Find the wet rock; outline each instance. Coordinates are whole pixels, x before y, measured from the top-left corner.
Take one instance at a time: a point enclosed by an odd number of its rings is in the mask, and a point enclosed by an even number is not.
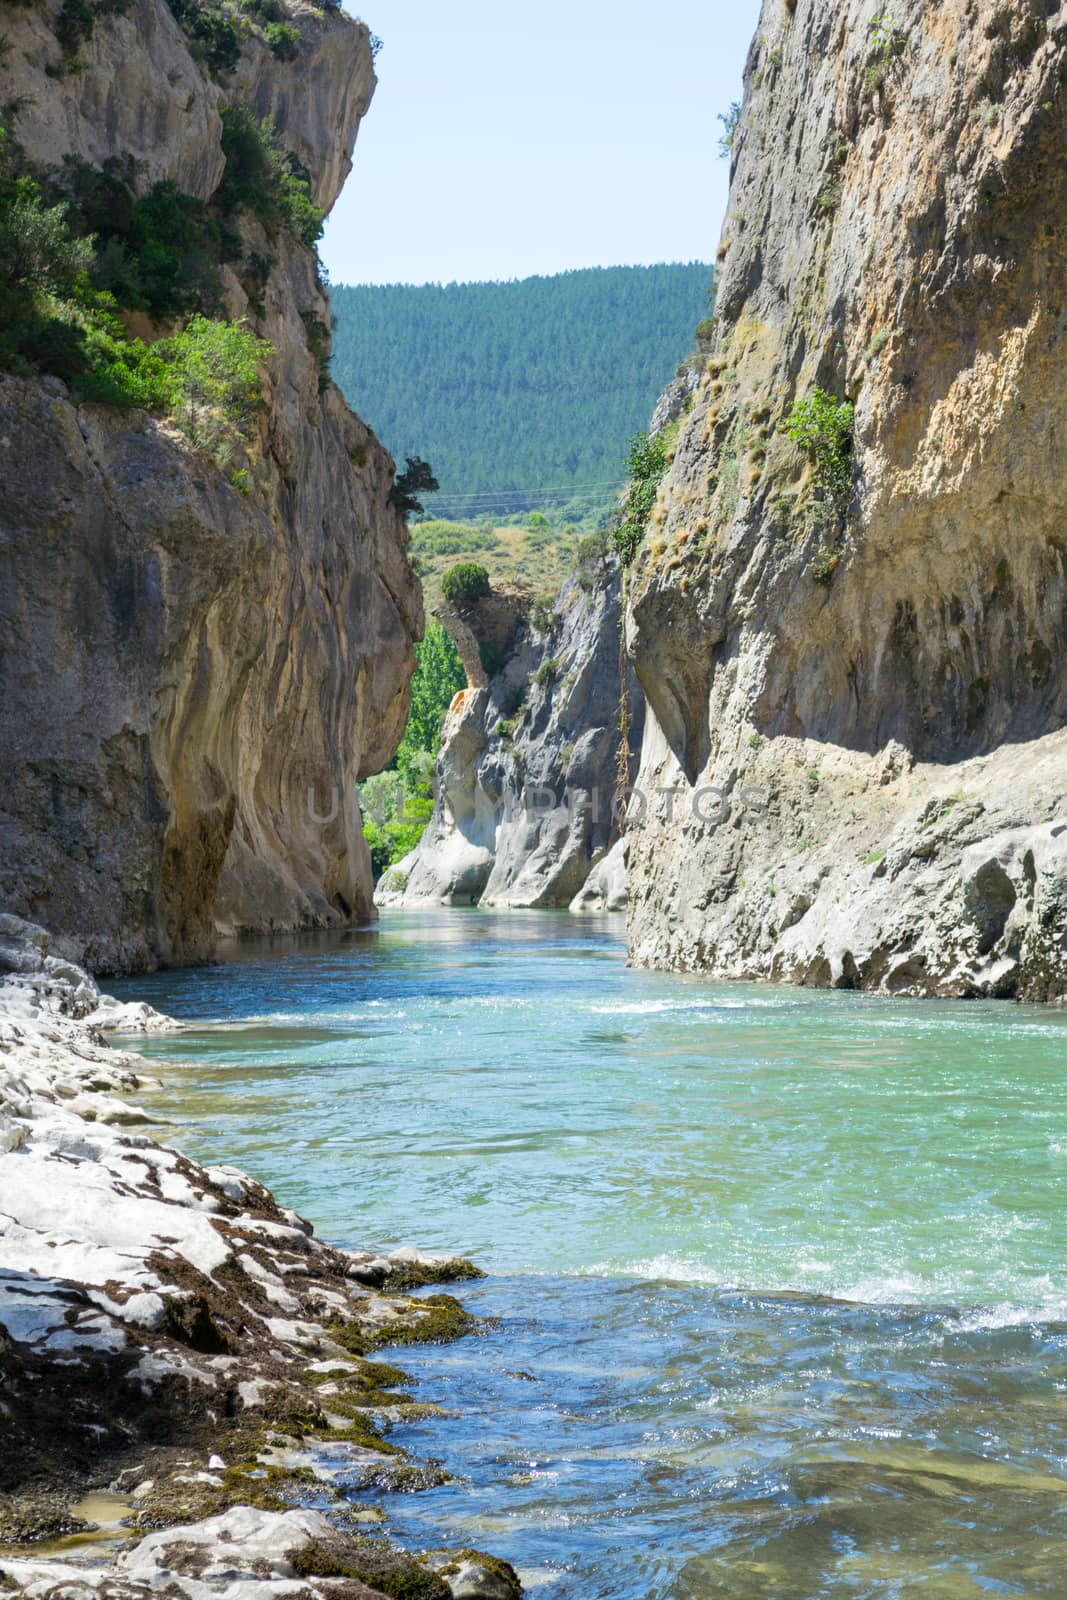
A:
[[[427,1600],[437,1600],[432,1578],[407,1555],[340,1535],[326,1518],[315,1511],[268,1512],[240,1506],[214,1518],[153,1533],[105,1565],[89,1566],[56,1560],[0,1558],[0,1578],[34,1600],[104,1596],[109,1600],[134,1600],[164,1594],[178,1600],[204,1600],[205,1595],[223,1593],[231,1600],[280,1600],[288,1595],[308,1600],[364,1600],[398,1591],[393,1586],[400,1577],[412,1585],[403,1592]],[[365,1567],[387,1584],[382,1590],[359,1576]]]
[[[621,837],[592,869],[582,888],[574,897],[569,908],[572,912],[617,912],[625,910],[627,902],[627,887],[625,849],[625,840]]]
[[[429,1552],[424,1558],[427,1565],[445,1580],[454,1600],[518,1600],[522,1593],[522,1587],[514,1568],[508,1563],[469,1549],[456,1554],[445,1551]]]

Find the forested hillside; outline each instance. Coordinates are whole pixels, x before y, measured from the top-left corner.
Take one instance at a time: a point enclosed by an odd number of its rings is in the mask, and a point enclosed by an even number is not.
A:
[[[565,508],[566,520],[576,521],[612,501],[623,480],[627,442],[645,425],[664,383],[691,348],[696,324],[707,315],[711,266],[691,264],[589,269],[513,282],[414,286],[333,286],[331,296],[336,325],[332,373],[348,399],[400,459],[415,454],[432,462],[442,493],[425,499],[427,510],[441,516],[500,516],[537,509]]]

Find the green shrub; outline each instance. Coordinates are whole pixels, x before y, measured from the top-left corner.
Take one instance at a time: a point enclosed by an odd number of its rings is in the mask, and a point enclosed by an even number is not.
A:
[[[318,388],[320,393],[324,392],[330,383],[329,366],[331,355],[331,329],[309,308],[304,308],[299,312],[306,331],[308,350],[319,366]]]
[[[302,36],[299,29],[291,24],[279,21],[268,23],[264,29],[264,38],[272,52],[278,59],[287,61],[295,59],[299,53],[302,42]]]
[[[909,43],[907,34],[892,22],[888,12],[883,12],[874,16],[869,23],[869,33],[874,54],[883,60],[890,61],[906,53]]]
[[[238,20],[232,12],[219,4],[201,3],[201,0],[168,0],[171,11],[189,39],[192,53],[212,71],[218,73],[234,71],[239,58],[241,47],[241,35]]]
[[[151,292],[130,297],[135,307],[175,306],[184,245],[202,240],[210,222],[203,207],[170,185],[157,185],[139,201],[130,188],[131,171],[118,163],[96,174],[83,164],[69,163],[61,177],[70,193],[29,173],[6,119],[0,117],[0,365],[8,370],[51,373],[63,379],[79,399],[124,407],[142,407],[173,418],[197,447],[211,451],[220,462],[229,458],[235,435],[247,432],[259,400],[259,367],[273,349],[242,326],[194,315],[180,332],[151,344],[130,337],[116,313],[116,295],[100,284],[110,274],[117,278],[115,243],[122,245],[126,288],[133,277]],[[100,216],[114,231],[101,249],[87,225]]]
[[[11,289],[20,284],[39,286],[59,295],[70,295],[83,286],[94,257],[93,241],[75,237],[70,230],[65,204],[47,206],[37,185],[27,178],[15,183],[0,220],[0,271]]]
[[[223,178],[213,199],[224,214],[232,215],[243,209],[253,212],[269,228],[286,227],[310,247],[321,237],[325,214],[312,200],[309,176],[292,153],[285,150],[270,118],[259,119],[251,108],[241,103],[222,108],[222,147],[226,162]]]
[[[96,21],[99,17],[111,14],[123,14],[128,8],[129,0],[64,0],[54,22],[55,34],[65,58],[72,61],[82,44],[92,37]]]
[[[226,323],[195,316],[182,332],[153,346],[169,364],[172,384],[169,408],[173,418],[195,447],[213,455],[221,466],[229,462],[234,435],[245,435],[260,403],[259,367],[273,352],[273,346],[255,336],[242,324]]]
[[[234,241],[202,202],[182,192],[171,180],[163,180],[134,202],[125,234],[109,230],[98,236],[105,242],[93,275],[101,286],[111,289],[124,304],[159,319],[194,309],[213,310],[221,300],[220,262],[233,254]]]
[[[403,819],[394,818],[381,822],[365,818],[363,831],[370,852],[373,871],[376,879],[416,847],[432,815],[433,803],[431,798],[405,795]]]
[[[731,155],[735,137],[741,114],[742,108],[740,102],[733,102],[726,114],[719,114],[718,119],[724,128],[718,142],[720,159],[729,159]]]
[[[534,600],[530,610],[530,618],[533,629],[539,634],[546,635],[552,631],[559,619],[553,608],[552,602],[548,597],[540,596]]]
[[[586,568],[594,566],[607,559],[611,549],[611,541],[607,532],[602,530],[582,536],[578,542],[576,552],[579,567]]]
[[[908,51],[909,41],[907,34],[892,22],[887,11],[874,16],[869,24],[869,34],[872,47],[864,73],[864,86],[867,92],[873,94],[881,90],[888,80],[896,65]]]
[[[440,744],[444,716],[456,693],[467,687],[467,676],[455,645],[447,631],[435,618],[430,620],[424,638],[416,647],[417,668],[412,681],[411,702],[407,724],[396,758],[396,765],[406,784],[413,790],[430,779]],[[429,766],[419,764],[419,755],[429,756]]]
[[[451,567],[444,573],[441,581],[442,593],[448,604],[458,607],[471,605],[489,593],[490,583],[488,571],[480,563],[462,562]]]
[[[854,408],[851,402],[838,400],[817,386],[807,396],[796,399],[782,428],[807,456],[812,465],[814,484],[820,501],[839,510],[847,500],[851,481],[853,453]]]
[[[432,783],[444,715],[455,694],[466,686],[467,678],[454,643],[439,621],[431,620],[424,639],[416,647],[417,667],[412,683],[412,699],[407,725],[394,762],[394,769],[367,780],[360,788],[360,802],[364,819],[364,830],[376,877],[415,848],[433,812]]]
[[[668,443],[663,433],[652,436],[642,433],[632,439],[627,464],[629,487],[621,518],[611,533],[612,543],[624,567],[628,567],[633,561],[644,534],[657,497],[658,487],[669,466],[667,453]]]
[[[558,658],[549,658],[541,663],[533,675],[535,683],[541,687],[548,687],[555,683],[558,677],[562,663]]]

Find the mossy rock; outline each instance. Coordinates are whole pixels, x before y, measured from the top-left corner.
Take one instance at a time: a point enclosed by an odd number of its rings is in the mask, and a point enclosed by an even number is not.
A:
[[[454,1297],[443,1294],[428,1296],[412,1303],[417,1306],[430,1308],[429,1313],[418,1316],[410,1321],[378,1328],[367,1336],[367,1350],[395,1344],[443,1344],[452,1342],[470,1332],[478,1325],[478,1319],[464,1309]]]
[[[397,1319],[384,1325],[371,1328],[357,1322],[331,1325],[327,1331],[341,1347],[357,1355],[368,1354],[376,1349],[395,1344],[443,1344],[451,1342],[474,1330],[480,1322],[451,1296],[442,1294],[429,1296],[409,1302],[403,1309],[411,1312],[410,1320]]]
[[[486,1592],[491,1592],[501,1600],[521,1600],[523,1592],[522,1585],[517,1573],[510,1563],[472,1548],[466,1548],[447,1557],[442,1564],[437,1553],[433,1553],[427,1558],[433,1565],[436,1572],[448,1580],[459,1576],[464,1566],[468,1564],[478,1567],[492,1580]]]
[[[0,1545],[21,1545],[49,1541],[87,1530],[91,1524],[70,1514],[67,1498],[58,1494],[43,1494],[38,1496],[32,1495],[8,1498],[0,1511]]]
[[[476,1280],[484,1277],[485,1273],[467,1258],[456,1257],[437,1263],[413,1261],[397,1262],[392,1265],[387,1284],[388,1289],[409,1290],[433,1284]]]
[[[290,1557],[295,1574],[300,1577],[348,1578],[357,1580],[394,1600],[452,1600],[451,1591],[443,1579],[413,1558],[385,1544],[338,1535],[312,1541]]]

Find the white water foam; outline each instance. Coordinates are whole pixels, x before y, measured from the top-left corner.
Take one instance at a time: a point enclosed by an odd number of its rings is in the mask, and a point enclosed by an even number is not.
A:
[[[944,1283],[924,1280],[906,1272],[883,1272],[845,1281],[835,1280],[831,1264],[819,1261],[801,1262],[796,1280],[772,1283],[726,1276],[707,1263],[688,1257],[663,1254],[631,1262],[598,1262],[583,1270],[579,1276],[602,1278],[635,1278],[648,1281],[710,1286],[722,1290],[752,1295],[815,1295],[851,1304],[911,1309],[957,1307],[945,1331],[973,1332],[1067,1321],[1067,1292],[1047,1277],[1033,1284],[1034,1294],[1023,1301],[1006,1300],[979,1307]]]

